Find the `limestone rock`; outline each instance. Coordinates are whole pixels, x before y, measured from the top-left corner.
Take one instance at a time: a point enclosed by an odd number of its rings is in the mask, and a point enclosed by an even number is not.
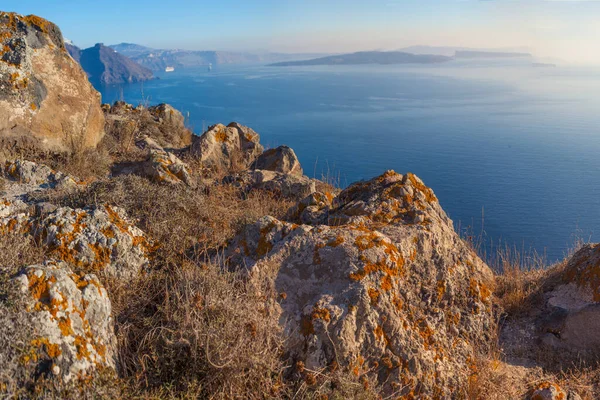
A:
[[[561,387],[554,383],[545,381],[536,385],[536,386],[531,392],[529,399],[532,400],[567,400],[567,395]]]
[[[236,184],[246,192],[253,190],[263,190],[271,192],[276,195],[294,199],[300,199],[315,191],[315,181],[305,176],[291,175],[272,171],[253,170],[249,171],[245,171],[235,175],[225,177],[223,182]]]
[[[270,149],[265,151],[257,158],[252,167],[252,169],[273,171],[288,174],[299,176],[303,176],[303,171],[299,161],[293,149],[287,146],[281,146],[274,149]]]
[[[190,186],[194,185],[189,166],[172,153],[165,150],[155,141],[147,136],[135,143],[139,148],[147,150],[148,154],[146,160],[139,162],[132,162],[120,164],[113,167],[113,175],[119,175],[134,174],[145,177],[157,183],[180,184],[184,184]]]
[[[46,262],[45,264],[26,267],[15,279],[31,317],[31,321],[36,337],[30,345],[31,349],[23,359],[23,363],[37,363],[40,371],[54,374],[66,382],[76,379],[84,379],[87,375],[100,367],[115,368],[115,352],[116,341],[111,314],[111,304],[105,289],[95,276],[91,274],[85,275],[73,273],[65,263]]]
[[[148,107],[148,111],[156,118],[158,118],[160,123],[164,123],[169,124],[175,127],[181,128],[185,128],[185,119],[181,113],[170,105],[169,104],[161,103],[160,105]]]
[[[188,165],[183,162],[177,157],[174,154],[159,150],[151,149],[147,160],[143,163],[141,168],[142,174],[148,177],[155,182],[164,182],[172,184],[179,184],[183,183],[189,186],[193,185]]]
[[[238,164],[241,169],[245,169],[263,152],[263,147],[259,142],[259,135],[251,129],[234,122],[226,126],[219,124],[212,126],[204,133],[200,136],[194,139],[190,149],[191,154],[197,157],[207,168],[214,169],[228,169]]]
[[[136,107],[122,101],[118,101],[111,105],[102,105],[108,126],[112,127],[106,130],[118,141],[129,140],[133,136],[135,141],[147,137],[155,141],[161,148],[172,149],[180,149],[190,145],[192,141],[192,132],[185,125],[185,119],[179,111],[167,104],[162,104],[146,108],[141,105]]]
[[[56,171],[45,165],[23,160],[6,161],[4,168],[4,175],[13,180],[19,183],[38,186],[41,188],[57,188],[75,186],[77,182],[74,178],[61,172]]]
[[[329,211],[330,211],[334,197],[332,193],[314,192],[303,199],[289,210],[286,218],[287,220],[310,225],[328,224]]]
[[[230,268],[245,268],[251,277],[267,277],[273,280],[276,292],[281,293],[279,302],[274,307],[285,331],[287,354],[292,359],[304,362],[307,368],[319,370],[335,363],[350,369],[358,376],[368,375],[379,381],[385,393],[418,398],[463,398],[469,375],[468,366],[476,346],[486,347],[490,344],[495,326],[492,298],[493,273],[459,237],[431,190],[412,174],[402,175],[389,171],[373,180],[352,185],[333,200],[329,218],[319,225],[297,225],[265,217],[233,239],[225,254],[230,258]]]
[[[582,355],[600,352],[600,339],[597,334],[600,328],[600,244],[585,245],[568,262],[561,277],[562,282],[546,295],[546,308],[540,327],[543,344],[553,347],[571,351]]]
[[[95,272],[104,271],[114,276],[128,278],[138,273],[149,264],[149,257],[153,250],[153,246],[142,231],[130,223],[127,219],[124,211],[116,207],[105,205],[98,208],[76,209],[62,207],[35,222],[35,233],[44,245],[48,246],[53,256],[85,272]]]
[[[13,13],[0,12],[0,139],[6,147],[34,146],[43,150],[60,151],[73,151],[96,146],[104,134],[104,120],[100,105],[100,94],[94,90],[80,66],[71,58],[65,48],[61,32],[57,26],[37,16],[24,16]]]

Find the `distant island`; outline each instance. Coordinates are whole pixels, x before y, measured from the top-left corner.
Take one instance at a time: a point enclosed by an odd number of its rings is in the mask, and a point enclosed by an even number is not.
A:
[[[533,58],[532,54],[528,53],[510,52],[503,52],[481,51],[475,51],[457,50],[455,53],[455,58],[467,59],[480,58]]]
[[[176,69],[192,68],[211,65],[258,64],[262,64],[302,59],[309,59],[323,56],[326,54],[312,53],[283,53],[261,52],[240,52],[205,50],[160,49],[153,48],[131,43],[121,43],[108,46],[120,54],[130,58],[137,63],[153,71],[163,71],[168,67],[172,67]]]
[[[372,64],[433,64],[446,62],[452,60],[451,57],[436,55],[417,55],[409,53],[401,52],[365,51],[367,52],[361,52],[323,57],[314,59],[299,61],[290,61],[271,64],[269,66],[301,66],[324,65],[349,65]]]

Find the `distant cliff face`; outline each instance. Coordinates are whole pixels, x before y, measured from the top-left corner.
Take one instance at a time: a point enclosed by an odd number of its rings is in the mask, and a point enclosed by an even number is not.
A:
[[[371,51],[367,52],[359,52],[355,53],[331,56],[301,61],[291,61],[272,64],[272,66],[297,66],[320,65],[352,65],[375,64],[428,64],[448,62],[452,58],[439,55],[418,55],[402,52],[390,52]]]
[[[94,90],[80,66],[67,53],[60,29],[56,25],[36,16],[24,16],[13,13],[0,12],[0,142],[13,149],[34,147],[46,150],[69,151],[96,146],[104,134],[104,118],[100,106],[100,94]]]
[[[97,43],[95,46],[81,51],[80,62],[83,68],[89,76],[90,81],[94,84],[113,84],[139,82],[153,79],[153,73],[148,69],[138,64],[132,60],[109,47]]]

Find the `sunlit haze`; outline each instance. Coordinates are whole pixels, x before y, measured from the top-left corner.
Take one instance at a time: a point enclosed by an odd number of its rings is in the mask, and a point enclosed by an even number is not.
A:
[[[208,1],[126,1],[106,0],[99,7],[97,2],[20,0],[7,7],[21,14],[37,14],[57,23],[65,36],[81,47],[87,47],[99,42],[110,44],[129,42],[159,48],[180,48],[192,50],[216,50],[336,53],[378,49],[391,50],[413,45],[452,46],[527,50],[539,57],[557,58],[569,63],[600,63],[597,41],[600,36],[600,25],[597,17],[600,13],[600,1],[555,0],[493,1],[458,0],[295,0],[291,1],[271,0],[252,1],[232,0]]]

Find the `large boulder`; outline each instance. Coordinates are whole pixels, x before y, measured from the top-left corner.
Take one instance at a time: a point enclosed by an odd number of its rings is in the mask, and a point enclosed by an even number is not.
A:
[[[126,145],[131,145],[134,141],[139,140],[146,136],[157,142],[160,147],[169,149],[173,148],[180,149],[189,146],[192,141],[192,133],[185,125],[185,118],[178,110],[167,104],[161,104],[147,108],[141,105],[137,107],[122,101],[117,101],[112,106],[104,103],[103,108],[108,127],[106,133],[118,142],[127,142]]]
[[[590,244],[585,246],[573,255],[560,275],[560,283],[544,296],[546,301],[540,324],[542,343],[563,353],[573,353],[578,356],[591,355],[598,355],[600,351],[600,338],[597,334],[600,330],[600,244]]]
[[[174,154],[165,150],[155,141],[147,136],[135,143],[139,147],[148,151],[147,156],[145,160],[140,162],[129,162],[115,165],[112,171],[114,175],[121,175],[134,174],[145,177],[157,183],[164,183],[176,185],[183,184],[191,187],[194,183],[191,174],[190,167],[182,161]]]
[[[280,146],[276,148],[267,150],[258,157],[252,166],[252,169],[273,171],[288,174],[299,176],[303,176],[303,171],[299,161],[293,149],[287,146]]]
[[[35,364],[38,373],[52,374],[67,382],[76,379],[84,379],[91,373],[103,367],[115,368],[116,341],[111,313],[111,304],[105,289],[95,276],[74,273],[65,263],[47,262],[41,265],[35,265],[25,268],[14,280],[18,285],[23,304],[26,308],[35,337],[32,342],[20,345],[30,348],[21,359],[24,366]]]
[[[260,137],[256,132],[249,128],[234,122],[226,126],[219,124],[212,126],[200,136],[195,138],[192,143],[190,150],[191,154],[198,158],[207,169],[227,170],[233,167],[238,167],[242,170],[248,168],[263,151],[263,147],[259,142]]]
[[[373,180],[352,185],[331,202],[321,199],[324,207],[329,207],[329,217],[318,225],[299,225],[267,217],[248,227],[233,240],[225,253],[229,260],[229,267],[246,269],[250,280],[271,279],[280,299],[274,306],[286,333],[287,354],[293,361],[302,361],[307,368],[317,371],[332,365],[343,365],[358,376],[370,376],[381,384],[385,393],[416,398],[464,398],[475,348],[484,349],[491,344],[495,328],[495,319],[492,304],[493,275],[489,268],[459,237],[431,189],[412,174],[402,175],[389,171]]]
[[[119,208],[106,205],[97,207],[82,209],[74,209],[67,207],[61,207],[39,219],[34,219],[34,233],[42,243],[47,246],[54,257],[68,263],[79,270],[95,273],[104,272],[114,276],[128,278],[134,276],[149,265],[149,258],[155,246],[148,240],[143,232],[128,221],[125,212]]]
[[[305,176],[292,175],[279,172],[264,170],[248,170],[237,174],[227,176],[223,179],[224,183],[234,184],[241,188],[244,192],[248,192],[252,190],[262,190],[267,191],[275,195],[298,200],[303,198],[316,190],[316,186],[315,181]]]
[[[0,12],[0,140],[4,146],[27,147],[33,146],[43,150],[60,151],[76,151],[86,148],[95,147],[104,135],[104,119],[100,106],[100,94],[92,88],[83,70],[69,55],[65,48],[61,32],[56,25],[36,16],[24,16],[14,13]]]
[[[58,188],[75,186],[78,182],[73,177],[58,171],[56,171],[46,165],[24,160],[15,160],[11,161],[6,161],[4,167],[4,174],[7,178],[20,184],[24,184],[30,186],[37,186],[41,188]]]

